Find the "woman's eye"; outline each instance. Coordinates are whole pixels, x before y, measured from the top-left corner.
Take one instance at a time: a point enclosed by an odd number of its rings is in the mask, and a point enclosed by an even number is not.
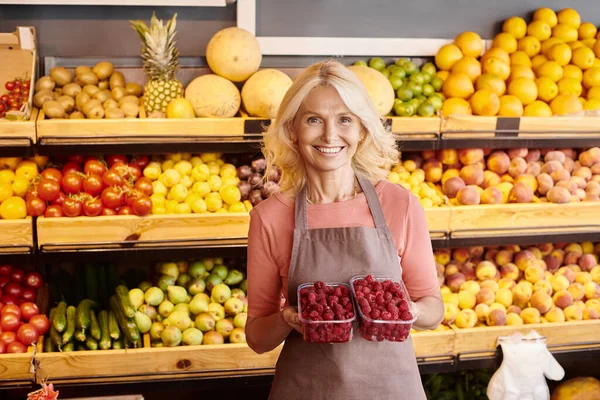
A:
[[[309,117],[307,120],[308,123],[318,123],[319,121],[319,119],[315,117]]]
[[[351,118],[347,117],[342,117],[340,120],[340,122],[345,123],[345,124],[350,123],[352,122]]]

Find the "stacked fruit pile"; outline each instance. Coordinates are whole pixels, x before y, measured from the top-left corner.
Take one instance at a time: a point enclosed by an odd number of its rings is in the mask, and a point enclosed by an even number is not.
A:
[[[26,104],[29,99],[30,87],[31,83],[30,80],[24,80],[20,78],[17,78],[13,80],[5,83],[5,88],[7,92],[0,96],[0,119],[4,118],[8,112],[15,111],[20,111],[24,104]]]
[[[435,255],[438,274],[445,305],[444,325],[454,325],[459,328],[471,328],[477,326],[519,325],[546,322],[557,322],[598,319],[600,314],[600,268],[598,261],[600,246],[586,242],[576,243],[546,244],[524,248],[517,246],[492,247],[488,248],[479,247],[436,250]]]
[[[516,148],[507,150],[473,149],[448,149],[437,151],[425,151],[420,154],[409,154],[404,162],[393,167],[388,179],[403,186],[420,198],[421,204],[425,207],[441,205],[443,198],[447,196],[451,205],[464,205],[541,202],[563,203],[585,201],[600,201],[600,149],[595,147],[582,151],[568,148],[558,149],[536,149]]]
[[[248,161],[237,169],[237,176],[239,179],[238,187],[241,193],[241,199],[244,203],[248,211],[262,201],[269,198],[273,193],[278,191],[279,187],[278,183],[281,176],[281,171],[277,166],[270,169],[268,178],[265,182],[265,176],[267,164],[265,159],[261,155]],[[248,201],[252,204],[250,205],[245,201]]]
[[[501,32],[494,38],[491,48],[485,52],[481,38],[475,32],[463,32],[456,37],[453,44],[444,45],[435,56],[436,66],[444,72],[440,75],[444,80],[442,91],[447,98],[442,109],[443,116],[455,115],[546,116],[571,114],[600,108],[600,43],[596,41],[597,28],[589,22],[581,22],[581,17],[574,9],[566,8],[556,13],[547,7],[536,10],[530,23],[515,15],[504,22]]]
[[[0,158],[0,219],[22,219],[27,216],[32,203],[28,194],[31,185],[37,178],[39,169],[44,167],[48,161],[48,157],[37,157],[28,159],[24,159],[16,157]]]

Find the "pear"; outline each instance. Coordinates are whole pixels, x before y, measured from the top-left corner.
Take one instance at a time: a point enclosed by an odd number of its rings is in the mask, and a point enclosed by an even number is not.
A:
[[[159,337],[159,340],[151,341],[151,347],[164,347],[163,343],[162,342]]]
[[[187,273],[189,268],[189,264],[187,261],[183,260],[184,261],[177,261],[176,264],[178,268],[180,274],[182,274]]]
[[[247,280],[245,279],[240,283],[239,288],[245,292],[243,293],[247,293]]]
[[[226,284],[230,286],[239,284],[244,278],[244,277],[243,273],[238,270],[234,269],[233,269],[228,272],[226,278],[222,281]]]
[[[234,328],[232,321],[229,319],[222,319],[218,321],[217,321],[215,325],[215,331],[222,335],[225,339],[229,336],[231,332]]]
[[[142,281],[138,286],[138,288],[144,292],[146,292],[149,288],[153,286],[151,282],[149,281]]]
[[[169,286],[175,285],[176,279],[169,275],[162,275],[158,278],[157,285],[163,292],[166,292]]]
[[[129,291],[128,296],[131,303],[136,310],[143,304],[144,304],[145,296],[144,292],[140,289],[138,288],[134,288],[130,290]]]
[[[203,340],[203,334],[199,329],[195,328],[192,327],[185,330],[182,335],[182,343],[185,345],[201,345]]]
[[[169,300],[174,304],[184,303],[186,301],[187,297],[187,292],[185,288],[180,286],[169,286],[167,291]]]
[[[189,304],[189,308],[191,312],[195,315],[197,315],[205,312],[208,311],[208,306],[209,302],[203,297],[205,296],[200,296],[200,294],[194,296],[192,300]]]
[[[235,288],[231,290],[231,297],[239,298],[246,297],[246,295],[244,291],[238,288]]]
[[[175,306],[172,312],[178,312],[180,311],[185,313],[190,314],[189,304],[187,303],[180,303],[176,305]]]
[[[145,301],[148,304],[152,306],[157,306],[161,304],[163,302],[164,298],[164,293],[160,288],[156,287],[151,287],[146,290],[146,291],[144,295]]]
[[[247,313],[243,312],[236,315],[233,320],[233,325],[237,328],[245,328],[247,320]]]
[[[214,344],[223,344],[224,342],[224,338],[220,334],[215,331],[209,331],[204,334],[203,341],[204,346],[205,345]]]
[[[171,313],[167,319],[162,322],[166,326],[174,326],[183,331],[191,326],[192,322],[188,314],[182,311],[175,311]]]
[[[161,339],[161,335],[165,327],[162,323],[158,322],[153,322],[150,329],[150,334],[151,340],[159,340]]]
[[[205,281],[201,278],[192,278],[192,280],[188,283],[187,287],[188,291],[191,295],[195,295],[201,293],[206,289],[206,285]]]
[[[224,309],[222,305],[218,303],[210,303],[208,307],[208,311],[207,311],[213,318],[216,321],[223,319],[225,315],[225,313]]]
[[[188,270],[188,274],[189,274],[191,278],[202,278],[206,275],[207,269],[204,263],[200,261],[196,261],[190,265]]]
[[[234,328],[231,332],[229,338],[230,343],[246,343],[246,335],[244,329],[240,328]]]
[[[178,346],[181,342],[182,338],[182,334],[180,329],[175,326],[166,326],[161,335],[161,340],[164,346],[169,347],[173,347]]]
[[[215,265],[214,259],[212,258],[205,258],[203,261],[204,264],[206,268],[206,271],[211,271]]]
[[[187,287],[188,284],[191,280],[192,279],[189,274],[185,273],[181,273],[177,279],[176,281],[177,285],[184,287]]]
[[[213,330],[215,326],[215,321],[211,314],[210,314],[206,312],[200,314],[196,316],[195,321],[195,326],[202,331],[205,332]]]
[[[211,272],[211,274],[217,274],[223,281],[228,275],[228,270],[226,266],[222,265],[215,265]]]
[[[234,316],[235,316],[243,311],[244,304],[241,300],[237,298],[231,297],[224,304],[224,309],[227,315]]]
[[[246,313],[248,312],[248,306],[247,302],[244,306],[243,312]]]
[[[163,318],[167,318],[170,315],[174,308],[174,304],[172,303],[168,300],[165,300],[159,304],[158,312]]]
[[[214,287],[213,288],[211,292],[211,298],[213,301],[218,303],[223,304],[231,297],[231,291],[229,287],[227,285],[223,284],[219,284]]]
[[[176,263],[172,262],[167,262],[162,264],[159,270],[159,272],[163,275],[167,275],[172,277],[176,280],[180,274],[179,269]]]
[[[156,308],[148,304],[142,304],[138,309],[138,311],[148,316],[151,320],[155,320],[157,316],[157,313]]]
[[[222,283],[222,279],[219,275],[211,273],[205,280],[206,284],[206,288],[210,291],[216,286]]]
[[[150,331],[152,324],[152,322],[149,316],[139,311],[136,311],[134,318],[135,324],[137,327],[140,333],[146,333]]]

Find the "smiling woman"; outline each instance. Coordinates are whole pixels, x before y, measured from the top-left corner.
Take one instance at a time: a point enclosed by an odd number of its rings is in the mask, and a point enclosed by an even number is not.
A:
[[[258,353],[269,351],[285,341],[277,366],[270,399],[342,399],[372,397],[379,399],[425,399],[411,339],[374,343],[356,334],[347,343],[310,343],[304,340],[302,320],[330,320],[334,310],[340,306],[325,295],[310,313],[305,309],[298,315],[297,289],[302,283],[327,282],[349,282],[354,276],[371,274],[405,282],[414,315],[405,315],[402,306],[390,300],[385,305],[384,296],[369,317],[397,320],[402,316],[416,318],[412,326],[417,329],[434,329],[443,319],[443,307],[425,214],[417,199],[407,190],[386,181],[388,165],[397,162],[399,155],[393,136],[385,131],[382,121],[361,82],[348,68],[333,60],[308,67],[294,82],[283,99],[274,122],[265,135],[264,153],[269,167],[275,165],[282,169],[281,190],[252,209],[248,239],[248,290],[249,306],[246,333],[249,346]],[[349,298],[342,298],[340,303],[350,305]],[[286,300],[281,309],[281,294]]]

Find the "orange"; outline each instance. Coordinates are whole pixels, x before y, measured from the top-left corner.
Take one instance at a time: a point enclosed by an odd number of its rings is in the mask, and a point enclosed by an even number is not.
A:
[[[441,47],[435,57],[435,62],[438,68],[442,70],[450,70],[454,64],[460,60],[463,56],[462,52],[456,45],[452,44],[448,44]]]
[[[483,64],[488,58],[493,57],[499,59],[504,62],[508,65],[510,64],[510,57],[508,53],[504,50],[500,48],[491,48],[483,54],[480,60],[481,63]]]
[[[519,117],[523,115],[523,106],[519,98],[513,95],[504,95],[500,97],[500,107],[498,113],[499,116],[512,117]]]
[[[569,42],[568,45],[571,49],[572,50],[574,50],[578,48],[585,47],[585,46],[581,41],[577,40],[578,41]]]
[[[576,27],[572,25],[560,23],[553,28],[552,29],[552,36],[562,40],[562,41],[567,42],[576,41],[578,38],[578,32]]]
[[[461,51],[464,56],[476,57],[480,56],[483,50],[483,42],[480,36],[476,33],[467,31],[460,34],[455,38],[454,43]]]
[[[569,64],[571,65],[569,65],[563,67],[563,78],[571,78],[575,79],[579,82],[581,82],[583,78],[583,74],[582,70],[578,66]]]
[[[521,50],[518,50],[510,55],[510,64],[511,66],[516,65],[522,65],[527,67],[531,67],[531,60],[530,58],[526,52]]]
[[[552,47],[556,44],[563,43],[565,42],[561,40],[561,39],[553,37],[550,38],[542,42],[541,43],[541,53],[547,56],[550,49]]]
[[[530,79],[521,77],[513,80],[508,86],[507,90],[508,94],[514,95],[518,97],[525,106],[531,103],[536,100],[538,95],[536,83]]]
[[[588,89],[595,86],[600,86],[600,67],[594,67],[587,69],[583,74],[583,86]]]
[[[532,69],[528,67],[520,65],[513,65],[511,68],[511,72],[509,77],[509,81],[511,81],[515,79],[520,77],[524,77],[533,80],[535,80],[535,75]]]
[[[523,116],[552,117],[552,111],[549,105],[539,100],[537,100],[525,107]]]
[[[502,31],[507,33],[518,39],[522,38],[526,35],[527,27],[525,20],[517,16],[513,16],[504,21],[502,28]]]
[[[504,80],[508,79],[510,72],[510,66],[506,63],[499,59],[494,57],[490,57],[485,60],[482,64],[482,71],[485,73],[490,73],[496,75]]]
[[[600,86],[594,86],[590,88],[589,89],[587,93],[587,98],[588,100],[595,99],[600,100]]]
[[[580,82],[575,79],[571,78],[563,78],[557,83],[558,86],[559,94],[574,94],[579,97],[581,95],[583,88]]]
[[[595,98],[587,100],[583,106],[584,111],[585,110],[596,110],[600,109],[600,99]]]
[[[596,57],[594,61],[594,63],[593,67],[600,67],[600,59]]]
[[[448,98],[453,97],[465,99],[469,98],[474,92],[474,87],[472,82],[469,76],[463,73],[451,73],[448,77],[444,82],[442,89],[444,95]]]
[[[598,40],[594,43],[593,48],[593,50],[595,54],[595,58],[596,57],[600,58],[600,40]]]
[[[483,89],[477,91],[471,96],[470,103],[472,111],[475,115],[488,116],[494,116],[498,113],[500,106],[500,101],[498,96],[495,92],[490,89]]]
[[[538,40],[542,41],[548,39],[552,34],[552,29],[549,24],[544,21],[538,21],[533,21],[528,25],[527,34],[530,36],[535,36]]]
[[[449,75],[449,71],[438,71],[436,74],[436,76],[440,77],[442,80],[446,80],[446,79]]]
[[[583,107],[582,103],[576,95],[568,94],[559,94],[550,104],[550,106],[554,115],[565,115],[575,113],[582,111]]]
[[[595,58],[595,55],[593,50],[585,46],[580,48],[575,49],[572,53],[571,63],[575,65],[583,70],[587,69],[593,66]]]
[[[578,32],[578,36],[580,40],[591,38],[595,38],[596,35],[598,31],[596,26],[593,24],[589,22],[583,22],[579,27]]]
[[[526,53],[526,56],[533,57],[540,53],[541,49],[541,45],[540,40],[533,36],[527,36],[520,39],[519,40],[517,45],[517,49]]]
[[[552,9],[548,8],[539,8],[534,12],[533,19],[534,21],[541,20],[539,21],[544,21],[551,27],[555,27],[558,22],[557,16],[556,14]]]
[[[517,39],[513,36],[508,33],[503,32],[496,35],[492,43],[492,48],[501,48],[505,50],[509,55],[517,50]]]
[[[571,8],[566,8],[560,10],[557,14],[558,24],[567,24],[573,26],[578,29],[581,23],[581,18],[578,12]]]
[[[442,107],[441,111],[443,116],[447,117],[451,115],[472,115],[472,110],[469,102],[463,99],[459,98],[449,98],[444,101]]]
[[[558,95],[558,85],[548,77],[541,77],[535,80],[538,91],[538,99],[539,99],[545,102],[549,102],[553,99]]]
[[[592,38],[588,38],[590,39],[586,39],[582,40],[582,42],[585,46],[589,48],[593,48],[597,40],[598,39]]]
[[[563,77],[563,71],[560,65],[554,61],[547,61],[539,67],[536,71],[537,75],[540,77],[544,76],[549,77],[552,81],[557,82]]]
[[[502,96],[506,90],[506,85],[504,80],[495,75],[491,74],[482,74],[477,80],[476,85],[476,89],[479,90],[486,89],[490,89],[495,92],[498,96]]]
[[[547,59],[544,55],[540,54],[539,54],[532,58],[532,69],[537,72],[537,69],[548,60]]]
[[[481,74],[482,70],[480,62],[475,58],[470,56],[466,56],[462,58],[462,59],[455,63],[451,70],[451,73],[464,73],[469,76],[473,83]]]
[[[557,62],[558,65],[563,66],[567,65],[570,61],[572,56],[572,51],[568,44],[563,43],[559,43],[551,47],[547,55],[549,60]]]

